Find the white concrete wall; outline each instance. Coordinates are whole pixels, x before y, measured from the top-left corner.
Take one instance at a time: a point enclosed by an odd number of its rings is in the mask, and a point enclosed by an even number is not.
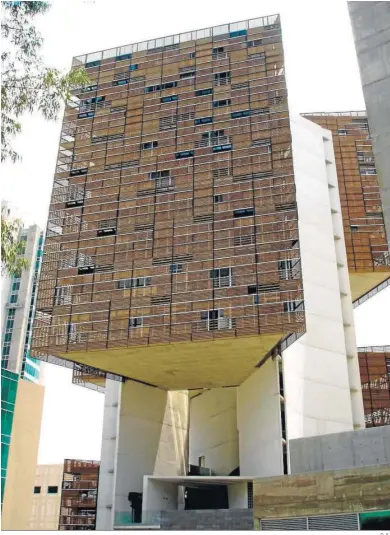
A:
[[[129,511],[128,492],[143,492],[143,479],[145,475],[168,476],[185,475],[187,466],[188,428],[188,396],[186,392],[169,392],[129,380],[122,384],[122,392],[120,408],[119,438],[116,470],[115,511]]]
[[[143,490],[143,502],[142,507],[143,513],[143,517],[146,517],[154,512],[158,512],[164,510],[178,510],[178,491],[179,493],[178,485],[175,483],[151,480],[148,476],[145,476]]]
[[[117,471],[117,461],[119,430],[119,420],[122,382],[111,380],[106,381],[104,412],[102,439],[101,460],[99,478],[96,524],[96,530],[101,531],[112,530],[114,524],[115,486]]]
[[[229,509],[244,509],[248,507],[248,501],[247,482],[236,482],[238,483],[228,484],[228,495]]]
[[[256,370],[252,375],[237,388],[237,418],[239,434],[239,443],[240,475],[251,477],[265,477],[283,474],[283,459],[282,455],[280,401],[277,366],[273,360],[269,359],[261,368]]]
[[[333,218],[339,207],[335,205],[330,195],[338,197],[337,179],[334,162],[333,148],[331,144],[324,146],[323,135],[331,140],[331,133],[298,116],[291,120],[293,158],[297,195],[300,245],[305,305],[306,333],[283,353],[283,364],[287,433],[288,439],[352,430],[354,425],[350,385],[350,373],[347,357],[346,334],[353,324],[352,305],[347,270],[347,263],[343,230],[339,220]],[[348,337],[348,353],[357,348],[353,335]],[[349,324],[344,325],[348,316]]]
[[[230,388],[217,388],[206,391],[190,400],[189,460],[190,464],[198,465],[198,460],[200,456],[205,456],[205,466],[211,469],[214,475],[229,475],[239,464],[237,418],[236,387]]]

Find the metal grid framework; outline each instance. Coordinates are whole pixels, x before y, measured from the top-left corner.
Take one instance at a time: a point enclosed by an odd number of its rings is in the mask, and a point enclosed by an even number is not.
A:
[[[332,132],[339,186],[349,270],[351,272],[390,271],[390,258],[387,244],[380,191],[369,130],[366,111],[350,111],[352,112],[318,113],[301,114],[307,118]]]
[[[34,356],[61,355],[90,350],[266,334],[287,334],[304,330],[304,318],[297,214],[280,20],[278,16],[246,22],[244,28],[226,25],[227,32],[213,32],[213,36],[130,52],[100,53],[99,58],[83,57],[91,80],[89,86],[75,91],[73,102],[65,112],[49,215],[34,334]]]
[[[97,496],[100,463],[96,461],[73,460],[65,459],[64,466],[59,523],[59,530],[95,530],[96,520]]]
[[[376,346],[372,347],[362,347],[358,349],[359,362],[365,414],[366,426],[370,427],[386,425],[390,425],[390,346]]]

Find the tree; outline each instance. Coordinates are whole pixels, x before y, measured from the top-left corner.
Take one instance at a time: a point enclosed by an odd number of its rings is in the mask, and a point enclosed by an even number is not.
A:
[[[1,28],[3,49],[1,54],[2,64],[1,111],[1,161],[10,160],[14,162],[20,158],[12,145],[12,141],[17,134],[21,132],[21,126],[19,119],[23,113],[38,111],[48,120],[56,120],[62,102],[68,102],[71,96],[71,90],[87,84],[89,80],[85,70],[79,68],[65,74],[56,69],[47,67],[43,63],[41,52],[43,40],[33,23],[35,16],[45,14],[51,6],[48,2],[34,1],[24,1],[20,2],[2,2],[2,17]]]
[[[29,266],[29,261],[21,256],[24,252],[25,243],[19,239],[19,234],[22,224],[20,220],[9,217],[10,212],[6,205],[2,205],[1,210],[1,274],[11,276],[18,275]]]

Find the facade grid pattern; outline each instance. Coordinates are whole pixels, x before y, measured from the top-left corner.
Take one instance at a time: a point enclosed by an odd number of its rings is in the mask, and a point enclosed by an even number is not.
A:
[[[85,64],[91,79],[89,86],[75,91],[73,105],[66,108],[52,195],[38,299],[32,354],[39,358],[49,354],[70,359],[76,354],[105,349],[133,348],[181,342],[192,342],[272,334],[280,337],[305,330],[297,215],[280,20],[277,16],[235,29],[205,38],[113,56],[103,54]],[[127,375],[122,369],[113,367],[107,371]]]

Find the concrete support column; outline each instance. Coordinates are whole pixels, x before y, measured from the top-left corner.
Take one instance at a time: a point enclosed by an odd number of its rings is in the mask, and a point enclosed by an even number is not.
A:
[[[278,374],[276,362],[270,359],[261,368],[256,370],[252,375],[237,388],[237,418],[239,434],[239,446],[240,476],[263,477],[283,474],[282,430],[281,425],[281,409],[278,382]]]
[[[122,392],[120,406],[118,447],[116,473],[115,502],[115,512],[131,511],[128,499],[129,492],[143,492],[143,480],[145,475],[166,476],[177,476],[186,474],[188,459],[187,451],[188,443],[188,392],[179,391],[171,392],[129,380],[122,385]]]

